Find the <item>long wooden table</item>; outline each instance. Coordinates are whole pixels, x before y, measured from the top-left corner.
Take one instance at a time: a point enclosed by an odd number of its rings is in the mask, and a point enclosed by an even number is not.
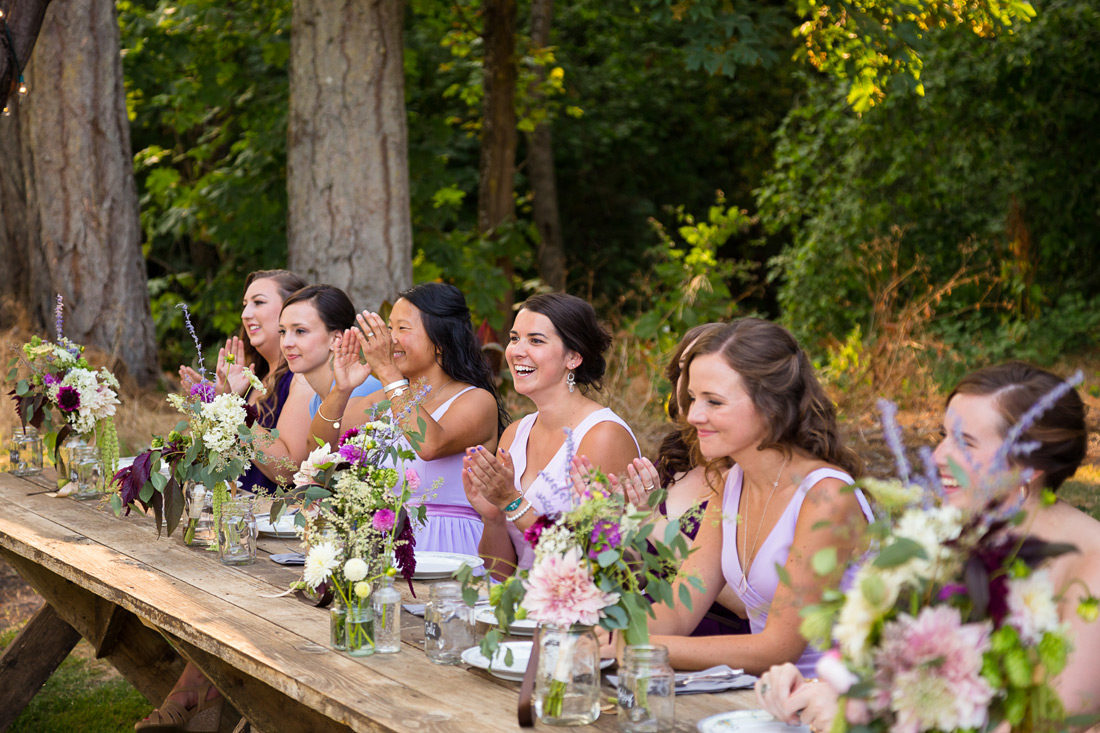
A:
[[[157,537],[151,518],[135,513],[121,519],[97,503],[47,497],[43,492],[53,484],[47,475],[28,480],[0,473],[0,553],[47,602],[0,659],[0,730],[6,728],[82,636],[155,706],[167,695],[187,659],[202,669],[253,728],[264,733],[316,731],[517,731],[518,683],[502,681],[474,668],[433,665],[422,651],[423,621],[403,611],[402,652],[354,659],[329,648],[329,613],[288,596],[272,598],[300,576],[300,569],[281,567],[268,559],[271,554],[299,550],[295,540],[261,539],[257,563],[243,568],[222,566],[214,553],[183,545],[178,535]],[[677,731],[694,731],[696,722],[711,714],[755,706],[752,692],[728,692],[677,697]],[[614,709],[601,715],[594,730],[618,730]],[[418,602],[426,601],[428,585],[414,583]],[[223,730],[233,730],[238,714],[223,716]],[[404,587],[405,602],[414,601]]]

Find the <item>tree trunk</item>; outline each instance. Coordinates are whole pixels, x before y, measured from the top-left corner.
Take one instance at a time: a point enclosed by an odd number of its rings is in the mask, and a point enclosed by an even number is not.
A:
[[[537,265],[540,276],[553,290],[564,291],[566,283],[566,274],[564,246],[560,221],[551,131],[549,123],[540,123],[528,137],[528,175],[533,193],[533,217],[540,239],[537,252]],[[553,0],[533,0],[531,8],[531,38],[534,47],[545,48],[549,46],[553,12]],[[532,91],[532,97],[538,98],[537,84],[546,79],[546,67],[538,67],[536,89]]]
[[[29,253],[38,248],[39,234],[36,215],[31,223],[27,218],[33,214],[28,207],[23,159],[24,155],[19,110],[21,100],[14,95],[9,102],[12,115],[0,119],[0,222],[0,272],[4,273],[0,283],[0,328],[7,329],[15,325],[21,307],[26,313],[31,310],[30,295],[31,291]]]
[[[10,0],[0,22],[0,29],[6,23],[14,44],[15,56],[22,68],[15,69],[11,58],[11,50],[7,36],[0,31],[0,67],[0,108],[4,107],[12,96],[17,92],[19,75],[27,64],[39,33],[49,0]]]
[[[515,157],[518,137],[514,104],[517,80],[517,71],[515,55],[516,0],[483,0],[484,83],[483,120],[480,153],[478,205],[478,226],[481,233],[491,236],[499,225],[513,221],[514,213],[514,187]],[[497,260],[508,282],[500,307],[504,315],[505,329],[511,324],[514,298],[512,283],[514,268],[510,257],[502,256]]]
[[[343,288],[358,308],[376,309],[412,283],[412,246],[403,61],[403,3],[398,0],[294,0],[291,43],[290,108],[288,136],[288,246],[290,267],[309,280]]]
[[[93,345],[122,360],[111,368],[123,367],[140,384],[149,384],[157,374],[155,335],[148,298],[119,44],[119,27],[112,0],[69,0],[52,5],[42,25],[37,50],[24,73],[30,93],[18,101],[26,232],[13,236],[27,248],[27,303],[40,326],[52,325],[56,293],[65,299],[65,335],[79,343]]]

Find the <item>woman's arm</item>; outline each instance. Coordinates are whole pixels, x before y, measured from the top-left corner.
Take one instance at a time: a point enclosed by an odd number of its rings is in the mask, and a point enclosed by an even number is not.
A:
[[[352,398],[353,391],[371,376],[371,366],[360,363],[359,342],[355,335],[355,329],[348,329],[342,335],[333,353],[333,378],[335,383],[324,398],[310,425],[306,441],[307,451],[316,447],[318,439],[335,447],[340,437],[350,428],[366,422],[363,413],[367,406],[367,400],[376,401],[382,399],[381,392],[376,392],[366,398]]]
[[[1076,609],[1079,603],[1090,594],[1100,593],[1100,555],[1095,552],[1078,556],[1066,556],[1066,570],[1058,575],[1063,582],[1072,583],[1066,590],[1059,604],[1059,617],[1069,627],[1073,648],[1065,668],[1054,681],[1054,685],[1069,715],[1100,713],[1100,678],[1097,674],[1097,661],[1100,657],[1100,622],[1089,622],[1081,618]]]
[[[255,460],[255,464],[267,478],[276,481],[281,478],[289,479],[308,454],[306,439],[309,431],[309,403],[314,393],[304,378],[296,374],[292,379],[286,400],[281,410],[276,426],[278,437],[271,443],[263,447],[261,451],[267,459],[266,463]],[[253,432],[266,433],[262,428],[256,428]]]
[[[514,491],[514,473],[510,457],[499,465],[499,473],[486,465],[485,458],[492,458],[492,454],[479,445],[466,450],[463,462],[463,486],[470,503],[482,517],[484,527],[479,546],[479,555],[485,560],[487,569],[495,579],[502,581],[515,573],[518,555],[507,530],[507,524],[504,512],[488,497],[502,493],[500,482],[512,482],[508,484]],[[500,438],[501,452],[506,456],[505,449],[511,446],[514,439],[517,423],[512,423]]]

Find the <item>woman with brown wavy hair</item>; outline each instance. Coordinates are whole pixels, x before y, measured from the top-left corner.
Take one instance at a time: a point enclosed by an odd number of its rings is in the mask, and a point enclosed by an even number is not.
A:
[[[799,667],[811,670],[820,652],[809,648],[799,632],[801,606],[814,603],[837,578],[817,576],[810,563],[817,550],[840,547],[837,566],[843,568],[854,547],[855,528],[872,518],[865,498],[848,488],[860,468],[859,458],[840,441],[834,408],[818,382],[806,354],[787,330],[764,320],[745,318],[706,332],[687,351],[684,362],[688,377],[679,390],[679,402],[698,437],[700,454],[709,461],[727,459],[734,464],[726,478],[722,500],[709,503],[680,581],[692,595],[691,609],[656,607],[652,643],[668,645],[673,667],[697,670],[724,663],[757,675],[777,662],[796,661]],[[733,590],[739,607],[733,609],[750,620],[751,635],[700,638],[688,637],[726,584]],[[685,578],[700,577],[706,589],[698,592]]]

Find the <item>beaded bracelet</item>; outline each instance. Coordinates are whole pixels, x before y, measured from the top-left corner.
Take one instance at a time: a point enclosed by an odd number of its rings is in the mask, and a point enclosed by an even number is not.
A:
[[[524,498],[522,494],[515,499],[515,500],[505,507],[503,511],[506,513],[514,511],[519,508]]]
[[[506,522],[513,523],[518,520],[531,510],[533,505],[531,503],[527,503],[526,507],[513,516],[505,515]]]

